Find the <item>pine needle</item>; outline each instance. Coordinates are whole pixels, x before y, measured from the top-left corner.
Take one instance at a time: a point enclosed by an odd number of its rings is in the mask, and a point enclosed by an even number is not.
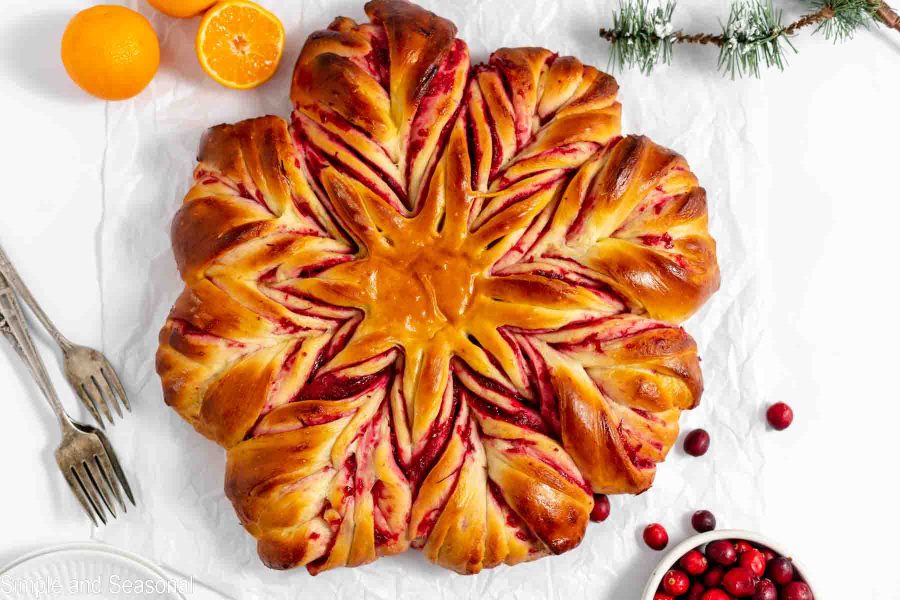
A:
[[[657,63],[670,64],[674,37],[671,24],[671,20],[675,5],[674,0],[668,0],[666,4],[650,9],[648,0],[621,0],[618,12],[613,12],[613,26],[609,33],[612,43],[610,62],[613,68],[620,68],[638,66],[643,74],[649,74]]]
[[[785,32],[785,28],[782,23],[782,12],[774,9],[771,0],[764,2],[757,0],[738,0],[732,7],[728,22],[723,29],[723,44],[721,48],[718,64],[721,69],[733,79],[740,76],[748,75],[759,77],[761,64],[767,67],[775,66],[783,70],[785,62],[784,55],[786,47],[794,48]]]
[[[830,9],[834,15],[819,24],[814,33],[822,32],[825,37],[836,42],[851,39],[858,28],[868,29],[875,20],[876,13],[879,3],[868,0],[812,0],[812,5],[819,10]]]

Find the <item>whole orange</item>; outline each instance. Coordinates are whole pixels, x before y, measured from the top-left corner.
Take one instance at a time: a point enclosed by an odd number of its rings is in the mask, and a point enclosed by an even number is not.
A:
[[[66,71],[75,83],[90,94],[106,100],[118,100],[130,98],[141,92],[151,81],[159,66],[160,52],[158,39],[148,20],[137,12],[121,6],[107,5],[98,5],[82,11],[75,15],[68,24],[62,38],[61,55]]]
[[[216,0],[148,0],[149,4],[158,10],[169,16],[181,18],[186,18],[195,16],[203,12],[218,1]]]

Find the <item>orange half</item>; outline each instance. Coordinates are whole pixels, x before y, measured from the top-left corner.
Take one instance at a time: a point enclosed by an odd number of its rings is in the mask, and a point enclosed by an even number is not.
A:
[[[196,51],[202,68],[212,78],[226,87],[237,89],[250,89],[260,85],[272,77],[277,69],[283,52],[285,35],[282,23],[275,15],[249,0],[227,0],[212,7],[203,18],[196,37]]]

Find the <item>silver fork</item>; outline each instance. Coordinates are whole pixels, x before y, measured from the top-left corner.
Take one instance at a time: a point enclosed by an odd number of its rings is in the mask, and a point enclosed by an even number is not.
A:
[[[14,292],[4,277],[0,274],[0,330],[28,367],[59,421],[63,439],[55,454],[57,463],[72,491],[94,524],[107,523],[107,511],[113,519],[117,516],[114,498],[125,513],[127,509],[122,492],[134,506],[134,499],[129,483],[107,438],[101,431],[93,427],[75,422],[67,415],[48,376],[45,365],[35,348]]]
[[[67,379],[85,406],[100,426],[105,429],[105,425],[100,412],[113,424],[113,419],[110,404],[122,419],[121,402],[130,413],[131,409],[124,389],[115,371],[107,359],[100,353],[94,349],[74,344],[70,341],[57,329],[32,295],[1,247],[0,248],[0,275],[3,275],[16,294],[21,297],[63,352]]]

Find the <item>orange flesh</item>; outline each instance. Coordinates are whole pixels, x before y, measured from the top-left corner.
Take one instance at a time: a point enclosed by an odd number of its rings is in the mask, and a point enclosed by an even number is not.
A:
[[[283,33],[280,24],[258,10],[248,6],[237,5],[225,8],[213,17],[206,25],[201,38],[200,51],[206,67],[217,80],[241,86],[247,86],[267,80],[277,69],[283,45]]]

